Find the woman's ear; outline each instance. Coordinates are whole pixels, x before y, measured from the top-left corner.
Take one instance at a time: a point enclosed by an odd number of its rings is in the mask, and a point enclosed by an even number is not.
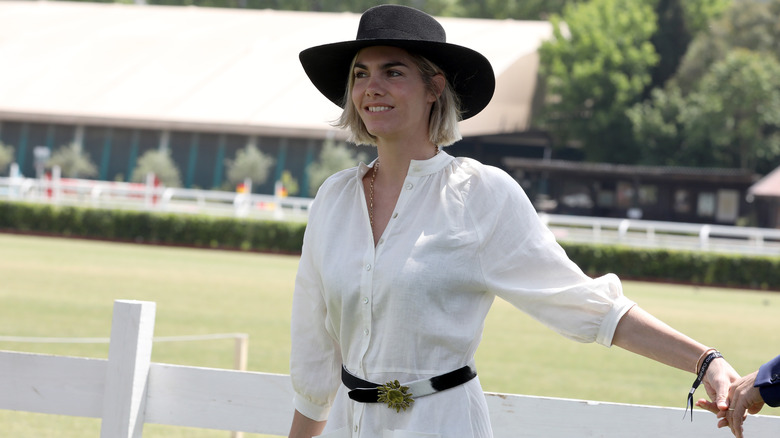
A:
[[[440,73],[435,75],[431,78],[431,82],[435,91],[435,95],[431,96],[431,102],[435,102],[441,95],[445,87],[446,83],[446,77]]]

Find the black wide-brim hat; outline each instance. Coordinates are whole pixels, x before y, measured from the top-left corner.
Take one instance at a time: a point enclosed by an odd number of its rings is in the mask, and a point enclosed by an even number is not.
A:
[[[343,108],[345,104],[344,99],[352,60],[360,49],[372,46],[395,46],[424,57],[433,62],[445,72],[446,77],[461,101],[462,119],[467,119],[474,116],[487,106],[493,95],[495,87],[495,76],[490,62],[480,53],[466,47],[447,43],[445,31],[435,18],[414,8],[397,5],[381,5],[369,9],[361,15],[356,40],[328,44],[312,47],[301,52],[299,58],[305,71],[312,82],[320,92],[337,105]]]

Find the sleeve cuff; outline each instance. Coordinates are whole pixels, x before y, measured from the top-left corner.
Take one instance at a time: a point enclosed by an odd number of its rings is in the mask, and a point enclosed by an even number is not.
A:
[[[610,312],[605,317],[600,327],[596,340],[596,342],[607,347],[611,347],[614,334],[618,324],[622,318],[636,303],[629,299],[623,295],[622,295],[616,299]]]
[[[327,420],[330,409],[330,406],[322,406],[307,400],[299,394],[295,394],[293,401],[293,405],[297,411],[306,417],[316,421],[323,421]]]
[[[777,357],[763,365],[759,369],[755,381],[755,387],[758,387],[762,398],[768,406],[775,407],[780,407],[780,356]]]
[[[780,386],[774,385],[776,386],[767,386],[759,387],[759,392],[762,398],[768,406],[773,407],[780,407]]]

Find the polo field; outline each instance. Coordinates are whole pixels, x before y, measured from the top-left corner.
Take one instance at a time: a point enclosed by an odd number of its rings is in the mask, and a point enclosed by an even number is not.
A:
[[[0,350],[101,358],[108,356],[108,344],[88,340],[109,337],[113,302],[118,299],[157,302],[155,337],[193,336],[220,333],[247,333],[249,337],[248,371],[288,374],[290,312],[297,256],[131,244],[61,238],[0,234],[0,298],[3,302],[0,321]],[[476,358],[480,378],[485,391],[660,406],[682,407],[694,376],[617,349],[577,343],[558,335],[501,300],[496,300],[486,323],[485,334]],[[705,343],[719,348],[739,373],[749,373],[777,353],[773,346],[780,345],[780,293],[635,282],[624,282],[625,294],[663,321]],[[0,424],[5,436],[68,437],[99,436],[100,420],[0,410]],[[234,342],[222,338],[194,341],[154,343],[151,361],[202,367],[234,368]],[[165,438],[182,437],[226,437],[226,432],[149,424],[144,429],[144,436]],[[713,415],[697,409],[695,421],[715,421]],[[702,388],[696,395],[705,397]],[[763,415],[774,414],[765,408]]]

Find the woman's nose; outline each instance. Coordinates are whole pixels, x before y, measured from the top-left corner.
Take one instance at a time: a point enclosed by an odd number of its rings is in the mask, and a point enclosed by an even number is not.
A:
[[[367,96],[380,95],[382,94],[383,90],[380,83],[374,76],[370,76],[368,80],[366,87],[365,92]]]

